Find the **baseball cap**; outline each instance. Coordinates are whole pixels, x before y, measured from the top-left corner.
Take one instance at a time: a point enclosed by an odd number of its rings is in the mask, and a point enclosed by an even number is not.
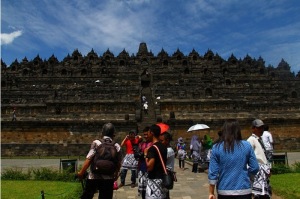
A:
[[[259,119],[255,119],[252,123],[252,126],[259,127],[264,126],[264,125],[263,121]]]

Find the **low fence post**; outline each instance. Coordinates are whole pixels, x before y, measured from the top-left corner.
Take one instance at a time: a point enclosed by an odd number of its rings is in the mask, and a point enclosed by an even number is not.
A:
[[[41,193],[42,199],[45,199],[44,192],[42,189]]]

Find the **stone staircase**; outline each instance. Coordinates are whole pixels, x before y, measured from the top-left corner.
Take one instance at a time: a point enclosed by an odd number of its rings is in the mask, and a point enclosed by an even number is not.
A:
[[[138,127],[140,132],[141,133],[143,129],[147,126],[151,126],[151,125],[156,123],[156,122],[155,104],[152,95],[151,88],[149,87],[147,87],[142,90],[142,97],[143,95],[145,96],[148,103],[148,114],[145,114],[143,108],[142,111],[142,117],[141,122],[138,123]]]

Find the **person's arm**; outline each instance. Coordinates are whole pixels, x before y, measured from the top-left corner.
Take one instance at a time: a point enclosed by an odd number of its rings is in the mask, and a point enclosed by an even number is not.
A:
[[[216,199],[216,196],[214,194],[215,186],[218,180],[220,167],[217,155],[217,148],[215,147],[213,147],[211,154],[211,156],[208,173],[209,187],[209,199]]]
[[[273,138],[271,134],[271,132],[269,136],[269,141],[273,149],[274,149],[274,143]]]
[[[121,143],[121,147],[125,145],[125,143],[128,139],[128,134],[123,140]]]
[[[137,134],[138,142],[139,143],[141,143],[143,140],[142,136],[138,135]]]
[[[83,179],[84,177],[84,175],[86,171],[90,165],[91,164],[91,160],[90,159],[86,159],[84,163],[83,164],[82,168],[81,169],[77,174],[77,175],[79,179]]]
[[[146,157],[145,162],[146,160],[147,170],[148,171],[152,171],[154,169],[155,159],[156,158],[151,158],[151,159]]]
[[[251,177],[255,175],[256,175],[259,170],[259,167],[258,162],[255,155],[254,151],[251,147],[250,149],[250,153],[248,161],[248,171]]]
[[[121,164],[122,166],[121,162],[122,164],[122,158],[121,151],[119,151],[117,156],[118,160],[117,166],[116,170],[114,174],[114,180],[116,181],[118,178],[120,174]]]
[[[209,186],[209,199],[216,199],[216,196],[214,195],[215,185],[211,184]]]
[[[147,168],[147,171],[152,171],[154,169],[155,159],[156,158],[148,158],[148,152],[150,147],[146,148],[144,151],[144,155]]]

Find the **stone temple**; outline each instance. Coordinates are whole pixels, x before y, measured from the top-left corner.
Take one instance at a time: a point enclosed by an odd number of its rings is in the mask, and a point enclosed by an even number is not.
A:
[[[170,56],[163,48],[156,56],[148,49],[146,43],[140,43],[137,54],[130,55],[125,49],[116,56],[108,50],[101,55],[91,50],[85,57],[77,50],[60,61],[53,55],[47,60],[43,60],[38,55],[30,61],[25,57],[21,62],[15,61],[8,66],[1,59],[1,156],[37,155],[41,156],[60,155],[85,155],[93,139],[97,138],[103,124],[107,122],[113,122],[118,132],[116,139],[120,142],[130,129],[134,129],[139,133],[145,127],[161,120],[170,125],[170,130],[175,141],[181,136],[188,142],[192,135],[196,133],[202,136],[203,132],[208,133],[215,139],[225,119],[237,118],[242,126],[243,138],[247,138],[251,133],[251,121],[259,117],[269,126],[275,140],[275,150],[300,150],[300,72],[296,75],[290,71],[290,65],[283,60],[276,67],[266,66],[263,58],[254,59],[248,55],[242,59],[238,59],[233,55],[226,60],[209,50],[203,56],[193,50],[186,56],[178,49]],[[187,129],[192,125],[197,123],[205,123],[211,128],[200,132],[187,133]],[[141,98],[144,94],[149,105],[148,114],[143,113]]]

